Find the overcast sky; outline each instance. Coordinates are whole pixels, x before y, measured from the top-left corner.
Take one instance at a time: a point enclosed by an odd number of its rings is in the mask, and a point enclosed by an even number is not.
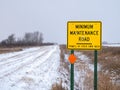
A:
[[[102,40],[104,41],[113,42],[119,42],[120,44],[120,0],[0,0],[0,41],[8,37],[8,35],[12,34],[13,33],[18,37],[22,36],[25,32],[30,32],[39,31],[43,33],[45,42],[49,42],[66,43],[67,27],[67,21],[75,20],[76,21],[85,21],[83,20],[93,21],[95,20],[102,21],[103,29],[102,27],[103,36]]]

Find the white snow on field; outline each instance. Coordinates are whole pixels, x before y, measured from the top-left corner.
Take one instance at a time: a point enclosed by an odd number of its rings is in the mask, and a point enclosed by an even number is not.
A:
[[[102,46],[114,47],[120,47],[120,44],[103,44]]]
[[[37,47],[33,48],[25,49],[22,51],[11,53],[4,54],[0,54],[0,90],[50,90],[53,83],[54,84],[57,80],[57,79],[59,76],[58,72],[58,68],[60,63],[60,58],[59,54],[60,54],[59,46],[55,46],[57,45],[53,46],[49,46]]]
[[[90,58],[80,52],[76,52],[75,50],[75,53],[74,53],[77,58],[76,62],[74,64],[74,90],[89,90],[85,88],[88,86],[85,84],[85,80],[87,76],[88,78],[91,77],[93,78],[93,74],[92,76],[94,70],[94,66],[92,63],[91,65],[89,61],[92,61],[89,59]],[[67,83],[67,86],[66,83],[64,83],[64,86],[69,88],[67,89],[70,90],[70,89],[69,86],[70,88],[70,83]],[[68,59],[69,55],[67,53],[65,56],[65,62],[69,60]],[[70,68],[70,63],[69,65],[69,70]],[[70,75],[70,71],[68,74]],[[90,90],[94,90],[92,89],[94,88],[90,89]],[[66,73],[67,75],[67,72],[63,72]],[[65,77],[62,78],[65,79]],[[92,75],[91,73],[92,71]],[[70,81],[70,78],[69,79]]]
[[[90,70],[91,69],[93,72],[94,70],[94,64],[92,64],[90,58],[80,52],[76,52],[75,54],[78,58],[86,63]],[[96,64],[98,64],[97,67],[97,68],[99,72],[101,67],[99,63]]]

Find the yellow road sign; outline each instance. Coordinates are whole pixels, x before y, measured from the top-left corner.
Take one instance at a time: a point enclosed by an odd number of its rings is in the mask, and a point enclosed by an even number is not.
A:
[[[67,48],[70,49],[75,49],[90,50],[100,50],[102,45],[102,39],[101,41],[102,35],[102,23],[99,21],[69,21],[67,24]]]

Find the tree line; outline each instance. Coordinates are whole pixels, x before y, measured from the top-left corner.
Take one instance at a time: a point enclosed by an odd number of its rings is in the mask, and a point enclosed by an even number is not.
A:
[[[42,45],[43,43],[43,38],[44,40],[43,35],[41,32],[35,31],[37,32],[31,32],[33,33],[29,32],[25,33],[23,37],[24,38],[17,38],[16,39],[15,34],[12,34],[7,37],[7,39],[3,40],[0,42],[0,46],[6,46],[4,47],[9,46],[29,46]]]

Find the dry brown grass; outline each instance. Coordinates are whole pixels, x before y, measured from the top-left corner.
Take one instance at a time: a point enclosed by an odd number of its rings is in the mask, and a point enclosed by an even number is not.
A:
[[[25,48],[30,48],[35,46],[18,46],[12,47],[14,46],[10,47],[2,47],[1,45],[0,50],[0,54],[5,53],[14,52],[21,51]],[[36,47],[37,47],[37,46],[36,45]],[[39,47],[39,46],[38,45],[38,47]]]
[[[103,47],[102,50],[98,51],[98,63],[100,63],[102,65],[101,70],[102,71],[98,72],[98,89],[101,90],[119,90],[120,88],[120,82],[117,81],[120,81],[120,47]],[[93,77],[91,77],[85,76],[84,86],[85,84],[85,87],[86,85],[85,90],[92,90],[93,86]],[[81,52],[87,56],[91,59],[91,63],[95,62],[94,61],[94,51],[84,50],[80,50],[80,52]],[[69,51],[67,50],[65,45],[61,46],[63,50],[62,49],[63,53],[69,53]],[[65,58],[64,57],[64,55],[61,55],[61,58]],[[63,60],[65,59],[61,59]],[[65,61],[61,61],[63,62]],[[66,67],[66,64],[65,65]]]
[[[12,48],[14,47],[10,48],[6,48],[0,47],[0,54],[5,53],[13,52],[20,51],[21,51],[23,47],[16,47]]]
[[[58,83],[60,84],[56,83],[52,85],[52,89],[50,90],[65,90],[62,86],[62,82]]]
[[[100,63],[102,65],[101,70],[102,71],[98,73],[99,77],[99,80],[98,85],[99,83],[98,89],[101,90],[119,90],[120,86],[120,82],[117,81],[120,81],[120,77],[119,79],[120,75],[120,47],[103,47],[102,50],[98,51],[98,63]],[[92,64],[94,61],[94,51],[82,51],[82,53],[88,56],[89,57],[90,57]]]
[[[102,66],[102,70],[109,70],[110,72],[114,70],[117,74],[120,74],[120,47],[103,47],[102,50],[98,51],[98,61]],[[94,51],[81,51],[82,53],[86,55],[91,59],[92,63],[94,62]]]
[[[60,45],[60,51],[61,49],[60,57],[60,61],[61,67],[62,65],[64,69],[65,68],[69,73],[69,65],[68,67],[69,63],[70,62],[65,62],[65,54],[68,54],[69,52],[66,48],[66,46],[64,45]]]
[[[68,54],[69,52],[69,50],[67,50],[66,45],[60,45],[60,48],[62,52],[63,50],[64,54]]]
[[[119,90],[120,88],[120,86],[115,83],[113,84],[109,75],[110,74],[106,74],[106,76],[103,72],[99,72],[98,77],[98,89],[101,90]]]

